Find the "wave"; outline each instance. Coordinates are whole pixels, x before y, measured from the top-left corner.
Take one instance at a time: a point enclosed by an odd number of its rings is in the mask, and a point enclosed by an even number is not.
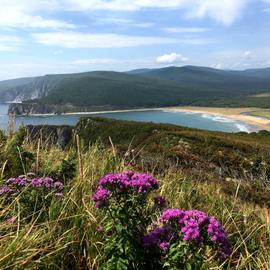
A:
[[[171,113],[175,113],[189,115],[202,114],[198,112],[184,111],[175,110],[171,109],[173,110],[162,110],[162,112]]]
[[[215,115],[206,114],[202,114],[202,117],[205,118],[210,119],[217,122],[226,123],[230,123],[234,125],[239,131],[244,132],[251,132],[250,127],[249,125],[242,122],[237,121],[229,118],[217,116]]]
[[[210,114],[203,113],[202,116],[204,118],[210,119],[217,122],[228,123],[234,123],[235,121],[229,118],[219,116]]]
[[[250,133],[251,131],[249,128],[249,126],[244,124],[238,123],[237,122],[236,127],[240,130],[238,131],[246,132]]]

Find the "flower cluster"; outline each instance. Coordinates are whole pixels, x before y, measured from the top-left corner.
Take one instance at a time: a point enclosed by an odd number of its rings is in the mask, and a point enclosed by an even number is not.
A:
[[[35,178],[31,180],[31,185],[34,187],[39,187],[54,188],[59,191],[63,190],[64,187],[62,183],[58,181],[55,182],[52,178],[48,177],[42,177],[40,178]]]
[[[6,182],[7,185],[18,186],[26,186],[27,184],[27,180],[25,176],[22,175],[14,178],[12,178],[8,179]]]
[[[94,202],[96,207],[99,208],[103,206],[107,203],[109,198],[111,194],[111,192],[106,189],[102,188],[98,188],[94,195],[93,194],[93,198],[92,198]]]
[[[5,185],[6,186],[2,186],[0,189],[0,195],[7,194],[12,192],[12,189]]]
[[[174,237],[171,226],[167,225],[169,226],[160,227],[156,227],[150,232],[142,238],[142,242],[143,246],[147,248],[152,247],[158,247],[163,250],[164,250],[165,243],[168,249],[170,245],[169,243]]]
[[[45,177],[35,178],[31,180],[26,178],[25,176],[17,176],[19,177],[11,178],[6,181],[4,186],[0,187],[0,195],[10,193],[21,187],[30,186],[28,187],[39,188],[44,188],[55,191],[55,195],[58,197],[62,197],[63,195],[62,191],[64,187],[63,183],[59,181],[55,181],[51,178],[49,177]]]
[[[137,173],[130,171],[125,171],[121,173],[110,173],[106,175],[99,180],[98,187],[92,198],[97,208],[106,205],[107,202],[112,193],[130,193],[147,194],[150,192],[159,188],[159,185],[156,179],[152,176],[148,174],[144,173]]]
[[[228,238],[221,224],[213,217],[209,217],[206,213],[196,210],[190,210],[186,211],[178,209],[166,209],[161,215],[159,219],[159,226],[156,226],[153,230],[143,237],[142,242],[145,247],[157,247],[164,251],[168,250],[171,242],[172,243],[178,239],[199,245],[202,244],[211,244],[219,248],[220,255],[224,258],[228,257],[231,253]]]

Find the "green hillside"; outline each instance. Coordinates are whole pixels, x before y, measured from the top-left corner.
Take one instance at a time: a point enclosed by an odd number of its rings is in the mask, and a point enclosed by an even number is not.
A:
[[[89,73],[84,77],[77,77],[67,78],[50,91],[46,97],[41,99],[41,103],[56,104],[61,104],[70,103],[76,106],[105,106],[121,108],[163,106],[186,105],[213,106],[216,104],[220,106],[257,106],[266,107],[270,106],[266,100],[261,98],[250,96],[266,92],[270,90],[270,78],[260,78],[243,75],[236,72],[228,72],[207,68],[191,67],[177,68],[171,67],[154,71],[144,70],[140,73],[135,75],[115,72],[95,72]]]
[[[62,106],[57,112],[72,111],[94,110],[98,107],[105,109],[116,109],[151,107],[183,105],[208,106],[222,106],[237,107],[241,106],[262,107],[269,108],[269,96],[260,96],[260,94],[270,93],[270,78],[268,69],[239,71],[226,71],[202,67],[186,66],[184,67],[171,67],[159,69],[145,69],[132,71],[127,73],[99,71],[73,74],[66,74],[48,75],[32,79],[29,83],[14,86],[0,93],[0,99],[22,100],[28,105],[20,105],[20,110],[15,109],[16,105],[13,105],[11,112],[22,111],[42,113],[43,111],[50,112],[56,112],[55,106]],[[43,109],[39,112],[38,107],[42,105]],[[43,108],[47,105],[47,110]]]
[[[194,91],[188,93],[185,88],[183,88],[172,83],[157,79],[150,79],[137,76],[114,72],[94,72],[89,74],[89,76],[82,78],[69,78],[62,81],[62,83],[49,92],[48,96],[45,97],[39,102],[53,104],[62,104],[71,103],[76,106],[95,106],[108,105],[112,107],[136,107],[159,106],[165,106],[169,104],[179,104],[189,102],[190,96],[195,94]]]
[[[170,67],[158,69],[148,70],[138,70],[136,74],[150,78],[156,78],[173,81],[180,85],[187,87],[199,89],[200,86],[202,91],[208,91],[222,92],[226,91],[227,94],[232,94],[236,95],[241,94],[245,94],[259,92],[263,90],[269,90],[270,76],[270,69],[264,69],[240,71],[232,71],[220,70],[211,68],[192,66],[186,66],[184,67]]]
[[[12,88],[20,85],[24,85],[29,83],[33,81],[35,79],[33,78],[18,78],[20,79],[15,79],[0,81],[0,92],[5,91]]]

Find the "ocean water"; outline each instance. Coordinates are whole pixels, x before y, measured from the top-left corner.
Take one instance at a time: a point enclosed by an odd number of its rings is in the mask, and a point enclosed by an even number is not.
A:
[[[242,131],[249,132],[256,128],[244,122],[234,120],[224,117],[215,116],[210,114],[204,113],[182,112],[163,110],[156,110],[154,111],[137,111],[123,112],[107,113],[91,114],[88,116],[94,116],[125,120],[144,122],[166,123],[189,127],[216,131],[231,132],[237,132]],[[61,115],[39,116],[22,116],[16,118],[16,125],[18,126],[22,124],[26,125],[75,125],[79,121],[80,117],[88,115],[81,115]],[[4,104],[0,104],[0,128],[6,130],[8,126],[8,117],[7,115],[8,105]]]

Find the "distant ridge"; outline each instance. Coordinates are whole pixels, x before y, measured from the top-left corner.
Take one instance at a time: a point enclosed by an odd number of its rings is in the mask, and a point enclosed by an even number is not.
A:
[[[260,69],[250,69],[242,71],[226,70],[215,69],[210,67],[190,66],[179,67],[171,66],[169,67],[154,69],[138,69],[125,72],[99,71],[70,74],[63,74],[49,75],[32,78],[27,78],[5,81],[0,82],[0,102],[9,101],[22,101],[28,105],[33,103],[37,104],[59,106],[64,106],[68,110],[89,109],[98,107],[111,109],[152,107],[185,105],[208,106],[251,106],[270,107],[270,99],[258,95],[270,92],[270,68]]]

